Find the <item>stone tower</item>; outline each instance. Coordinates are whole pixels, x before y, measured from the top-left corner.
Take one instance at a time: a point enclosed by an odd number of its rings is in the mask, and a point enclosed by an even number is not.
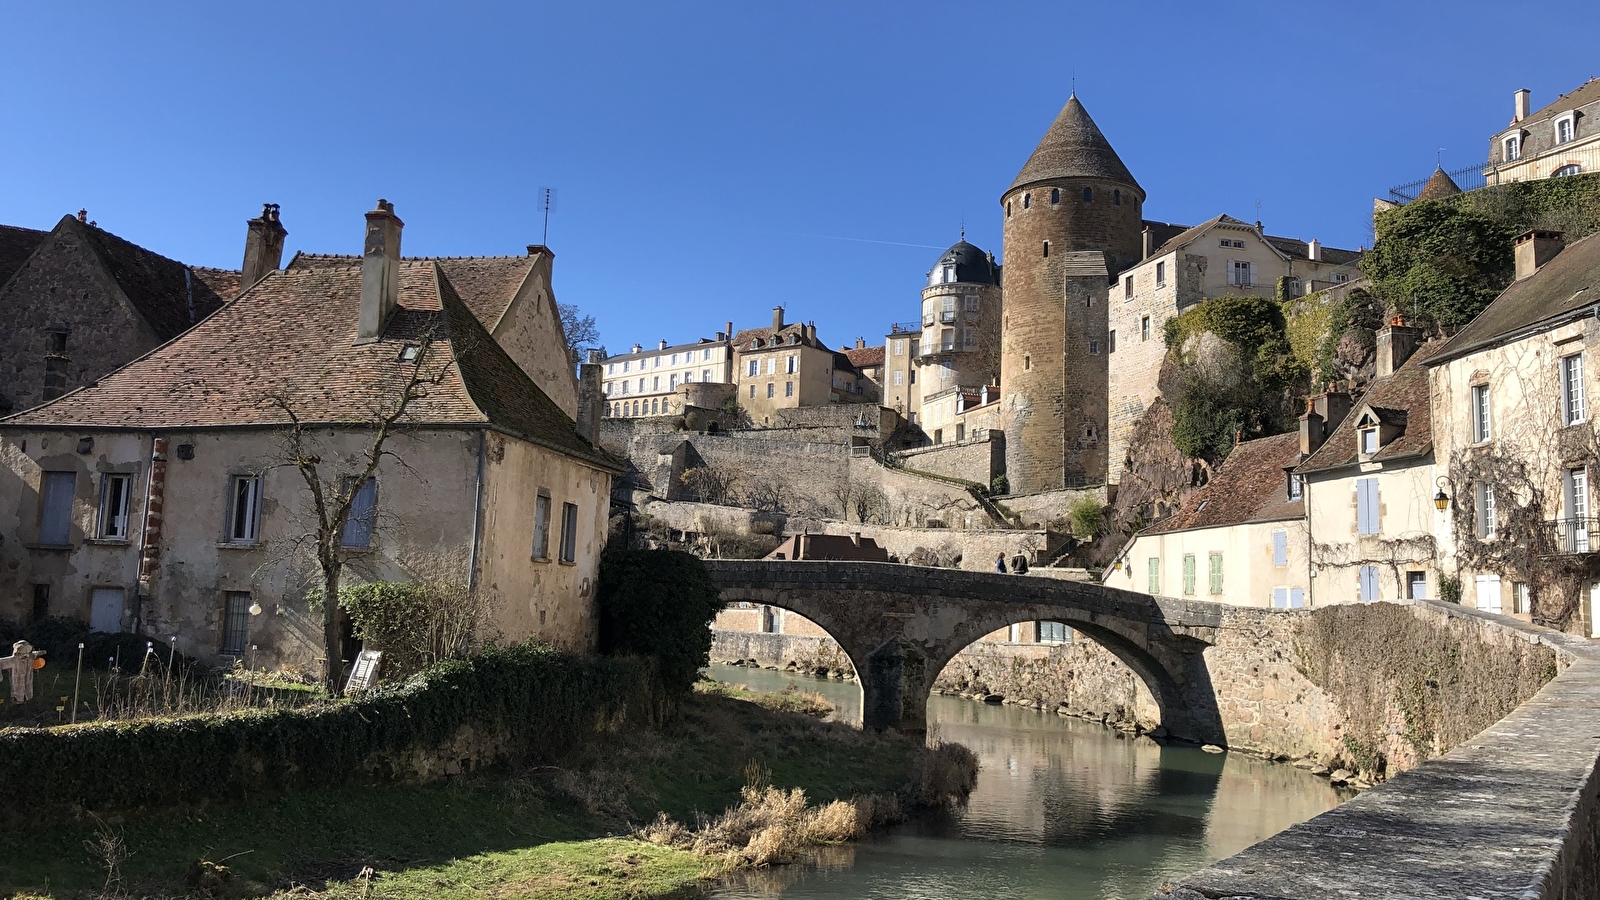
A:
[[[1141,251],[1144,192],[1073,94],[1002,198],[1004,295],[1001,346],[1001,381],[1008,479],[1012,493],[1027,493],[1104,483],[1107,475],[1107,307],[1111,282],[1120,270],[1139,261]]]
[[[958,388],[977,389],[995,382],[999,374],[999,337],[1002,301],[998,267],[991,256],[966,240],[962,239],[943,254],[928,273],[926,286],[922,289],[921,332],[917,362],[921,380],[920,398],[930,398]]]

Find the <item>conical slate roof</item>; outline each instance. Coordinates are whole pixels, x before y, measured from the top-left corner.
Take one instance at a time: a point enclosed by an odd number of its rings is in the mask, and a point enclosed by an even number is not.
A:
[[[1430,177],[1417,197],[1416,201],[1425,201],[1438,199],[1462,193],[1459,187],[1441,167],[1436,167],[1435,171]]]
[[[1062,178],[1089,177],[1120,181],[1143,191],[1077,98],[1073,93],[1061,111],[1015,179],[1008,191],[1038,182]]]

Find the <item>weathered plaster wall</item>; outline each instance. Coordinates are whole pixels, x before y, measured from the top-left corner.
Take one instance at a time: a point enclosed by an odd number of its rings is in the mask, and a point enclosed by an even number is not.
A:
[[[553,255],[546,251],[538,253],[532,268],[513,301],[498,323],[483,323],[512,358],[569,417],[576,418],[577,394],[575,367],[568,358],[565,339],[551,285]]]

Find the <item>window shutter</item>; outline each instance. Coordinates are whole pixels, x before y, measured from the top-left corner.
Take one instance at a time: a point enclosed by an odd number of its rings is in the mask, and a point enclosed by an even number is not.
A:
[[[1272,604],[1273,608],[1287,608],[1288,604],[1288,589],[1280,587],[1273,589]]]
[[[1289,592],[1289,604],[1290,608],[1304,608],[1304,589],[1292,588]]]
[[[76,481],[76,472],[45,472],[42,477],[41,494],[41,510],[39,543],[47,545],[60,546],[68,544],[70,540],[72,504]]]
[[[1273,556],[1274,566],[1282,567],[1287,565],[1287,536],[1286,532],[1281,530],[1273,532]]]

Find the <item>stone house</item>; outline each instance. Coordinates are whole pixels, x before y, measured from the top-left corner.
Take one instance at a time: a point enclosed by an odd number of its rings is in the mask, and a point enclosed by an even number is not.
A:
[[[1440,597],[1441,591],[1436,546],[1443,515],[1436,510],[1435,411],[1445,416],[1449,406],[1434,403],[1418,348],[1422,332],[1397,321],[1377,332],[1375,377],[1365,394],[1353,402],[1347,395],[1332,392],[1314,399],[1310,410],[1301,416],[1302,445],[1309,455],[1295,471],[1303,480],[1310,545],[1310,603],[1320,606],[1333,603]],[[1315,438],[1326,430],[1325,441]]]
[[[881,402],[884,396],[884,385],[886,345],[866,346],[864,339],[858,338],[854,347],[843,350],[848,362],[856,374],[855,383],[858,396],[862,399],[874,402]]]
[[[1526,617],[1600,638],[1600,547],[1592,485],[1597,473],[1597,435],[1587,398],[1600,395],[1595,386],[1596,355],[1600,350],[1600,234],[1566,245],[1558,233],[1528,232],[1515,244],[1516,278],[1488,307],[1422,363],[1430,380],[1436,418],[1434,441],[1441,476],[1439,490],[1449,511],[1440,513],[1440,555],[1443,566],[1460,578],[1462,602],[1486,610]]]
[[[1508,128],[1490,137],[1488,162],[1485,172],[1489,185],[1600,171],[1600,78],[1591,78],[1582,85],[1536,111],[1530,111],[1531,92],[1523,88],[1514,93],[1514,113]]]
[[[578,650],[594,646],[596,566],[606,535],[611,480],[622,466],[594,443],[601,402],[599,365],[584,366],[585,399],[575,421],[552,395],[578,398],[560,329],[535,327],[555,310],[548,283],[548,253],[534,294],[525,294],[536,260],[516,263],[400,257],[401,221],[383,200],[368,216],[363,256],[297,256],[176,339],[88,385],[0,423],[0,617],[21,620],[53,615],[83,618],[103,631],[125,630],[175,642],[181,652],[218,663],[247,657],[250,665],[321,668],[320,620],[307,595],[319,576],[303,544],[317,526],[307,482],[284,453],[293,420],[305,426],[326,488],[345,490],[371,448],[374,428],[410,384],[417,391],[399,418],[373,479],[357,488],[352,516],[340,539],[347,581],[435,579],[458,583],[486,601],[485,633],[511,641],[533,635]],[[555,360],[543,376],[565,379],[548,387],[520,364],[517,355]]]
[[[726,331],[718,331],[714,339],[703,338],[693,343],[670,345],[663,339],[657,348],[646,350],[636,343],[628,353],[608,356],[602,362],[605,368],[604,392],[606,397],[605,415],[621,418],[659,415],[672,416],[681,414],[688,395],[683,389],[695,385],[733,385],[733,352],[729,337],[733,325],[729,321]]]
[[[1294,608],[1310,605],[1308,554],[1309,544],[1303,495],[1293,468],[1301,462],[1301,436],[1289,433],[1238,443],[1207,483],[1176,513],[1138,533],[1101,578],[1107,585],[1152,595],[1201,599],[1244,606]]]
[[[735,373],[739,385],[738,402],[756,426],[772,425],[777,409],[825,405],[836,400],[834,382],[835,351],[818,340],[814,324],[785,323],[783,307],[774,307],[771,328],[742,329],[734,335]]]
[[[1167,350],[1162,334],[1165,322],[1206,298],[1228,295],[1275,296],[1280,279],[1293,279],[1288,294],[1295,296],[1357,277],[1358,252],[1321,247],[1320,243],[1265,235],[1259,226],[1222,214],[1156,245],[1156,224],[1148,224],[1144,229],[1145,257],[1120,274],[1109,299],[1108,328],[1104,341],[1109,357],[1108,395],[1110,481],[1120,483],[1130,440],[1143,414],[1158,395],[1158,375]]]
[[[895,323],[885,338],[885,360],[883,375],[882,405],[894,409],[911,424],[917,424],[920,417],[920,387],[917,381],[918,368],[915,361],[920,356],[920,322]]]
[[[165,343],[214,312],[239,292],[241,272],[184,265],[98,228],[82,213],[66,216],[48,233],[8,227],[0,230],[0,414],[26,409],[85,385]],[[283,229],[271,207],[249,224],[245,265],[256,262],[274,269],[280,261],[260,239],[265,235],[277,235],[276,251],[281,254]]]

